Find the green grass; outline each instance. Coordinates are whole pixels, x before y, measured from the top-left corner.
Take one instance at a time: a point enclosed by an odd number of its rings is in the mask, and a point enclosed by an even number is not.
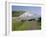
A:
[[[41,25],[40,24],[42,23],[35,21],[28,21],[20,22],[22,21],[18,22],[20,21],[16,21],[16,19],[12,19],[12,31],[16,31],[23,30],[37,30],[41,29]]]

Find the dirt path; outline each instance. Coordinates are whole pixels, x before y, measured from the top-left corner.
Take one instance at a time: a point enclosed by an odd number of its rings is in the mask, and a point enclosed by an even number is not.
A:
[[[33,30],[37,29],[37,22],[36,21],[32,21],[31,24],[31,29]]]

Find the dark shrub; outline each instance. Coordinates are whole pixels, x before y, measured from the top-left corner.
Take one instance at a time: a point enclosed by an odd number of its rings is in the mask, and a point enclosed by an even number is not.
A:
[[[37,18],[39,19],[38,22],[41,22],[41,17]]]

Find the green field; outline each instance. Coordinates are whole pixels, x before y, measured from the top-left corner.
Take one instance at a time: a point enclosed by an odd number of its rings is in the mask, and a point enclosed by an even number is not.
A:
[[[12,31],[19,31],[30,30],[40,30],[41,28],[41,22],[35,20],[31,21],[23,21],[25,22],[19,21],[21,22],[17,21],[16,22],[16,17],[17,17],[23,13],[19,12],[21,13],[18,12],[18,13],[13,12],[15,13],[12,13]]]

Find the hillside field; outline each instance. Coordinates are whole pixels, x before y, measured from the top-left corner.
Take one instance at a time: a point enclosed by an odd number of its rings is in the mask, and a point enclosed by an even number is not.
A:
[[[12,12],[12,31],[19,31],[30,30],[40,30],[41,28],[41,22],[35,21],[37,20],[29,21],[23,21],[25,22],[19,21],[21,22],[17,21],[16,22],[16,17],[17,17],[25,12],[26,11],[14,11],[16,12]]]

